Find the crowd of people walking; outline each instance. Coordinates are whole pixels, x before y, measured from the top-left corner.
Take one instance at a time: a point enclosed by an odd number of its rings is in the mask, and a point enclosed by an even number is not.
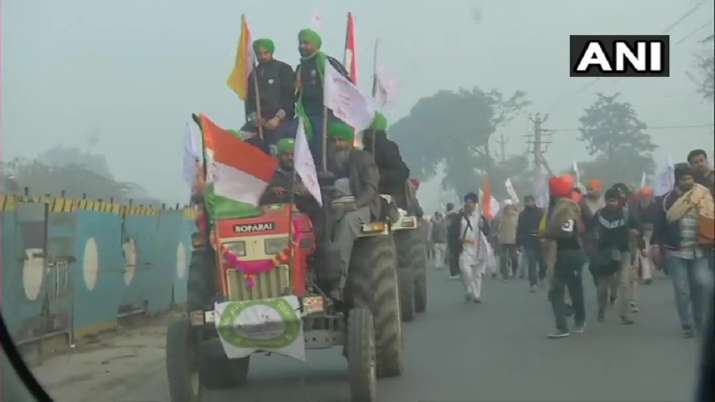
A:
[[[429,220],[427,235],[432,265],[439,271],[447,269],[450,279],[461,279],[464,286],[465,303],[482,303],[483,279],[500,277],[504,281],[528,278],[528,290],[533,293],[548,287],[548,298],[554,314],[555,329],[548,338],[557,339],[585,331],[586,317],[583,274],[587,270],[596,292],[596,320],[603,323],[611,313],[624,325],[634,325],[641,307],[638,301],[639,285],[651,283],[656,276],[667,277],[672,283],[675,305],[683,336],[689,339],[702,332],[707,319],[712,315],[713,276],[713,201],[715,177],[706,151],[699,149],[688,153],[687,162],[677,164],[672,168],[673,187],[657,196],[653,187],[642,185],[639,189],[624,183],[613,183],[607,189],[603,181],[592,178],[581,188],[572,175],[553,176],[548,180],[549,200],[546,208],[539,208],[533,195],[524,196],[522,201],[505,199],[498,214],[492,218],[485,216],[476,193],[465,194],[461,209],[449,202],[444,213],[436,212]]]

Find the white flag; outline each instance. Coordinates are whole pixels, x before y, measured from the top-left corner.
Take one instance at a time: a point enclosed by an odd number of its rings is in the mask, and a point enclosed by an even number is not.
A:
[[[576,161],[573,161],[573,164],[572,169],[575,175],[576,183],[577,185],[580,184],[580,172]]]
[[[187,122],[184,144],[183,169],[183,175],[186,182],[192,184],[196,177],[196,168],[198,163],[202,160],[201,141],[201,135],[197,126],[194,122]]]
[[[318,180],[313,156],[310,150],[304,130],[304,125],[302,119],[299,119],[295,142],[294,155],[294,167],[296,172],[307,189],[322,207],[322,197]]]
[[[331,109],[336,117],[352,127],[358,132],[366,129],[372,124],[375,114],[376,108],[372,100],[366,96],[348,79],[343,76],[328,62],[326,64],[324,82],[324,103],[327,108]]]
[[[519,199],[517,195],[510,179],[508,177],[505,183],[506,190],[509,195],[514,203],[517,204],[519,203]]]
[[[310,27],[315,30],[318,31],[322,31],[323,26],[323,22],[322,18],[319,14],[315,13],[311,16],[310,21]]]
[[[384,108],[392,103],[395,98],[397,84],[395,79],[386,73],[384,69],[378,67],[375,77],[375,101],[380,108]]]
[[[645,187],[647,183],[647,179],[646,172],[643,172],[642,175],[641,179],[640,188],[644,188]]]
[[[657,197],[665,194],[670,191],[674,188],[675,181],[674,176],[674,167],[672,161],[672,159],[669,155],[667,164],[663,166],[662,170],[657,175],[654,187],[654,193]]]
[[[534,191],[535,201],[536,205],[540,208],[546,208],[549,204],[549,195],[548,180],[546,176],[543,172],[539,171],[536,179],[534,185]]]

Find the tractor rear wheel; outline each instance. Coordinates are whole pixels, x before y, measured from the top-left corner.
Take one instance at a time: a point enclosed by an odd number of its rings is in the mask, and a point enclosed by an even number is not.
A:
[[[394,241],[390,235],[377,236],[357,239],[354,246],[351,258],[346,294],[348,302],[354,307],[368,307],[372,313],[375,330],[375,336],[377,367],[377,377],[384,377],[399,376],[402,371],[403,337],[400,309],[398,279]]]

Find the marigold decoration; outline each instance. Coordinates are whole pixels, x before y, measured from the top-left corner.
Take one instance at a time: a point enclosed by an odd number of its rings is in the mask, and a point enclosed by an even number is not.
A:
[[[282,264],[289,262],[290,249],[288,247],[269,260],[247,261],[241,261],[238,256],[230,248],[223,244],[222,249],[222,253],[225,259],[232,268],[237,270],[244,274],[245,278],[246,287],[250,289],[255,288],[256,276],[270,271]]]

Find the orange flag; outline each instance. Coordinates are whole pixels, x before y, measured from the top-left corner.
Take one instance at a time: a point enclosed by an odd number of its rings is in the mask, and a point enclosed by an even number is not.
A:
[[[484,216],[489,219],[494,219],[494,213],[492,203],[492,188],[491,183],[488,176],[484,176],[482,186],[482,198],[481,203]]]
[[[235,65],[227,81],[227,85],[235,92],[237,93],[240,99],[245,100],[248,93],[248,78],[253,69],[254,59],[254,53],[252,47],[252,42],[251,33],[245,16],[242,16],[242,24],[240,37],[236,56]]]

